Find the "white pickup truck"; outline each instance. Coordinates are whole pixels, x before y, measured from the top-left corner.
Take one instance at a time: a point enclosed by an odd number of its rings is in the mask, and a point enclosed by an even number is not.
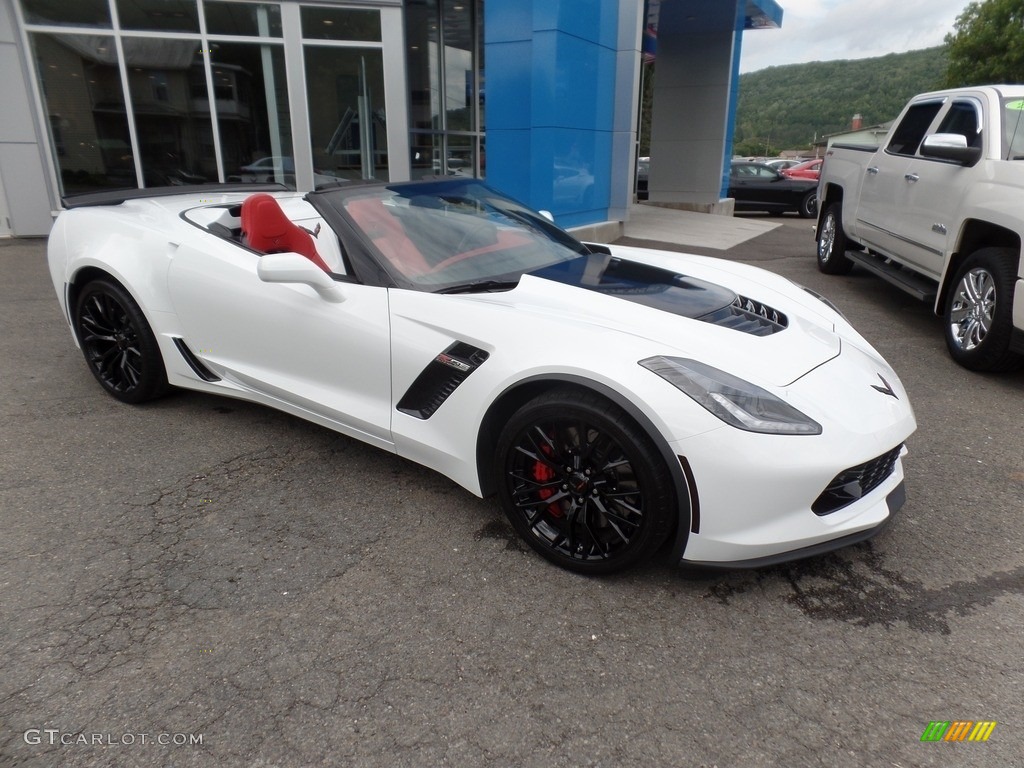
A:
[[[944,319],[946,342],[952,357],[964,367],[981,371],[1011,370],[1024,364],[1024,260],[1021,256],[1024,233],[1024,86],[983,86],[928,93],[914,97],[899,116],[880,147],[833,143],[826,154],[818,189],[817,257],[820,270],[830,274],[847,274],[856,263],[933,305],[936,313]]]

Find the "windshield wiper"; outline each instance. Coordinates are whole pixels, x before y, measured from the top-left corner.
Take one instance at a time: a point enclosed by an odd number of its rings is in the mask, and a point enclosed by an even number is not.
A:
[[[511,290],[518,286],[520,280],[508,281],[504,281],[489,279],[465,283],[447,287],[436,291],[437,293],[446,294],[498,291],[503,290]]]

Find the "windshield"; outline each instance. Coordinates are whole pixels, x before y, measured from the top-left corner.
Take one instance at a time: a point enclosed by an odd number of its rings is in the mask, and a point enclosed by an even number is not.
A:
[[[524,273],[573,259],[589,252],[586,248],[540,215],[474,180],[445,180],[433,182],[415,182],[346,192],[342,207],[357,227],[375,247],[390,271],[421,289],[435,291],[478,282],[505,283],[517,281]]]

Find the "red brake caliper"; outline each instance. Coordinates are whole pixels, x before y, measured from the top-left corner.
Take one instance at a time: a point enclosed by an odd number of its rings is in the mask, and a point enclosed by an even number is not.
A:
[[[533,469],[533,479],[539,483],[545,483],[549,482],[555,478],[555,471],[548,465],[538,460],[535,463]],[[563,513],[559,504],[556,502],[548,505],[548,513],[555,517],[561,517]],[[542,499],[546,499],[554,495],[555,491],[550,488],[540,488],[537,495]],[[546,456],[551,456],[551,448],[544,444],[542,451]]]

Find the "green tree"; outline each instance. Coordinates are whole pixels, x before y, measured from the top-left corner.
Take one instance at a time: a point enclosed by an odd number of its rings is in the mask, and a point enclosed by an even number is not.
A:
[[[984,0],[980,2],[970,2],[954,23],[954,31],[946,36],[949,61],[946,78],[948,86],[955,87],[984,84],[1024,83],[1024,0]]]
[[[853,116],[860,113],[864,126],[872,126],[894,119],[911,96],[943,87],[947,68],[946,45],[867,59],[820,62],[775,66],[740,76],[736,122],[733,137],[736,154],[749,155],[776,154],[781,150],[794,150],[810,154],[813,142],[831,134],[849,130]],[[761,146],[756,150],[742,148],[748,141]]]

